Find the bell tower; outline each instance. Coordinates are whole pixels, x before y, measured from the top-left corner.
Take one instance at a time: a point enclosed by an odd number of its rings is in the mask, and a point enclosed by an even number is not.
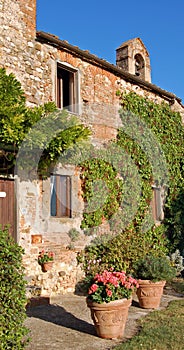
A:
[[[140,38],[137,38],[127,41],[117,48],[116,53],[116,65],[126,71],[134,75],[135,75],[141,79],[146,81],[151,82],[151,73],[150,60],[149,55],[141,39]]]

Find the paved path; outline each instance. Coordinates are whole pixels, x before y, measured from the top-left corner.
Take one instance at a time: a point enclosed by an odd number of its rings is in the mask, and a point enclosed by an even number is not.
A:
[[[138,307],[137,299],[135,297],[132,305],[129,310],[129,314],[125,329],[124,338],[121,340],[108,340],[102,339],[96,336],[93,324],[90,315],[90,311],[86,305],[85,297],[72,294],[68,294],[51,298],[51,305],[44,305],[31,308],[27,311],[28,317],[25,323],[27,327],[31,330],[30,335],[32,339],[30,343],[26,349],[29,350],[96,350],[109,350],[119,343],[132,337],[136,333],[137,329],[136,320],[141,317],[146,315],[151,310],[142,309]],[[160,309],[167,306],[169,301],[180,298],[181,296],[163,295]]]

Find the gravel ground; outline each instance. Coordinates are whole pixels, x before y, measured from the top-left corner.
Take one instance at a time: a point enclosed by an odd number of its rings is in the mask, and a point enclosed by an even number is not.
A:
[[[132,305],[129,310],[128,320],[127,321],[123,339],[118,339],[108,340],[97,337],[95,331],[92,320],[91,321],[90,311],[87,307],[85,297],[72,294],[68,294],[50,298],[50,305],[42,305],[35,307],[29,308],[27,312],[28,316],[25,323],[30,330],[31,341],[25,350],[74,350],[108,350],[113,349],[115,345],[132,337],[137,332],[138,328],[136,322],[137,319],[144,316],[152,310],[148,310],[139,308],[136,297],[134,299]],[[162,298],[160,309],[164,308],[172,300],[180,298],[182,296],[170,294],[165,294]]]

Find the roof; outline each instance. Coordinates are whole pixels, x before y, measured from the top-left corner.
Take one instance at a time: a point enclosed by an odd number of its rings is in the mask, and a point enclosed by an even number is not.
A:
[[[78,47],[70,44],[67,41],[59,39],[60,38],[49,33],[41,32],[43,31],[37,31],[37,41],[50,45],[74,54],[79,57],[88,62],[98,66],[109,71],[119,77],[131,83],[138,85],[143,88],[153,92],[169,101],[170,103],[174,103],[174,100],[177,100],[181,105],[181,99],[174,94],[162,89],[159,87],[153,84],[143,80],[136,76],[124,70],[123,69],[112,64],[103,59],[99,58],[95,55],[86,50],[82,50]]]
[[[123,47],[127,46],[131,43],[136,41],[140,42],[141,46],[144,47],[146,53],[149,57],[149,54],[144,44],[140,38],[138,37],[136,38],[134,38],[122,43],[116,50],[118,50]]]

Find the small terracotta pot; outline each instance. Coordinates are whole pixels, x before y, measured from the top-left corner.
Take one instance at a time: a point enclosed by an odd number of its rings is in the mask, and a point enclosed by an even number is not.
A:
[[[31,243],[33,244],[37,244],[42,243],[42,235],[38,234],[34,234],[36,235],[31,235]]]
[[[163,289],[165,285],[166,281],[163,281],[153,282],[149,280],[138,280],[139,286],[136,293],[138,298],[140,307],[143,308],[157,309],[160,305],[161,298],[163,294]]]
[[[92,320],[93,320],[97,334],[99,337],[108,339],[119,338],[123,337],[126,321],[127,321],[128,311],[132,301],[132,299],[122,299],[105,303],[99,304],[91,301],[86,298],[88,308],[90,308]]]
[[[52,269],[53,265],[53,261],[49,261],[47,262],[46,262],[41,265],[43,273],[44,272],[46,272]]]

